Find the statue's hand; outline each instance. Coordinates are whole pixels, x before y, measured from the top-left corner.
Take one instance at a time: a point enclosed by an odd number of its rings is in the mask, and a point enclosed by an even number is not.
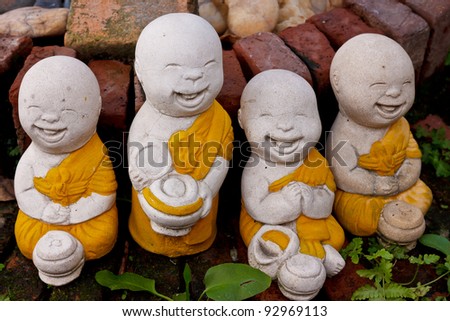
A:
[[[62,206],[59,204],[52,202],[50,202],[45,208],[42,216],[41,219],[42,220],[47,223],[61,225],[66,225],[70,224],[70,208],[68,207]]]
[[[299,186],[301,193],[301,202],[302,212],[309,212],[308,209],[310,209],[314,204],[314,193],[312,187],[304,183],[298,181],[297,185]]]
[[[285,200],[293,206],[297,206],[300,207],[300,204],[302,189],[298,183],[296,182],[291,182],[284,187],[280,191],[283,196]]]
[[[398,179],[394,176],[377,176],[375,177],[374,188],[374,193],[377,195],[393,195],[398,193],[399,191],[399,183]]]
[[[138,169],[131,169],[130,167],[129,173],[130,179],[134,188],[138,191],[140,191],[144,188],[148,186],[150,180],[146,177],[145,173]]]
[[[212,203],[212,199],[213,197],[212,192],[208,185],[202,181],[198,181],[199,187],[199,195],[203,200],[202,212],[200,217],[202,218],[208,215],[211,209]]]

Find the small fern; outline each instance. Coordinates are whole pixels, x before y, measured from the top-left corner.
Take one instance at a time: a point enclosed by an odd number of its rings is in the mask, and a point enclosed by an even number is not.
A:
[[[392,246],[384,249],[374,238],[367,239],[368,246],[364,247],[364,243],[362,238],[356,237],[341,251],[341,255],[345,258],[350,257],[353,263],[357,264],[363,259],[372,266],[370,268],[358,270],[356,273],[361,277],[371,280],[374,284],[367,284],[357,289],[353,294],[351,300],[404,300],[408,299],[413,300],[418,300],[424,297],[431,289],[431,284],[444,277],[450,275],[450,257],[448,254],[443,263],[439,263],[441,256],[434,254],[421,254],[417,256],[411,256],[407,255],[406,250],[399,246]],[[393,269],[397,261],[402,259],[406,259],[412,264],[416,265],[416,274],[410,282],[403,284],[397,283],[393,281]],[[415,286],[408,286],[414,283],[419,267],[423,265],[436,265],[436,271],[439,277],[425,284],[417,282]],[[425,235],[423,243],[429,243],[431,247],[438,249],[444,249],[447,244],[443,239]],[[450,291],[450,279],[446,282]],[[363,253],[367,251],[368,254]]]

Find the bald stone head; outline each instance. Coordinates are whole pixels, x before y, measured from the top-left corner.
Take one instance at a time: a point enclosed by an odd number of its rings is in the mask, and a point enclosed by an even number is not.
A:
[[[414,102],[415,90],[414,68],[411,59],[404,49],[395,41],[385,36],[377,34],[362,34],[352,38],[342,45],[336,53],[333,59],[330,70],[330,77],[333,90],[338,101],[341,113],[361,125],[376,128],[387,127],[406,114]]]
[[[246,135],[247,139],[252,146],[252,150],[267,160],[282,163],[298,162],[306,157],[309,148],[316,144],[321,134],[321,124],[317,108],[316,96],[314,90],[306,80],[297,74],[287,70],[274,69],[262,72],[253,77],[246,86],[241,97],[241,107],[238,113],[238,120]]]
[[[101,109],[101,99],[99,86],[96,77],[87,65],[75,58],[64,56],[53,56],[42,60],[31,67],[23,78],[19,91],[19,117],[22,127],[36,145],[41,149],[49,153],[66,153],[71,152],[83,146],[93,135],[96,131],[96,127]]]
[[[135,67],[137,75],[150,104],[164,114],[177,117],[190,116],[198,114],[208,109],[220,91],[223,84],[222,47],[216,31],[206,20],[196,15],[187,13],[171,13],[157,18],[148,24],[141,33],[136,46],[135,59]]]

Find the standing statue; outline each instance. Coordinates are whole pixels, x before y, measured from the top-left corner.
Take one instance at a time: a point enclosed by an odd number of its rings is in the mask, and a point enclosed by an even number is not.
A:
[[[279,288],[286,297],[293,300],[308,300],[316,296],[322,287],[327,276],[334,276],[343,268],[345,263],[338,251],[344,243],[344,231],[331,215],[334,198],[335,182],[326,160],[314,147],[321,135],[321,124],[317,108],[316,96],[311,86],[301,76],[286,70],[268,70],[253,77],[244,89],[241,99],[241,107],[238,113],[239,123],[244,130],[252,152],[243,172],[242,181],[242,206],[240,218],[240,232],[244,242],[248,247],[248,259],[250,265],[261,270],[278,281]]]
[[[411,133],[408,121],[403,117],[413,105],[415,93],[415,81],[413,65],[409,56],[399,44],[386,36],[374,34],[362,34],[347,41],[336,53],[331,65],[330,76],[333,89],[339,104],[339,112],[331,130],[332,134],[327,139],[327,152],[338,189],[334,206],[334,210],[337,218],[344,228],[354,235],[365,236],[377,234],[381,242],[386,244],[393,243],[412,248],[425,229],[424,216],[431,204],[432,198],[431,190],[419,179],[421,168],[421,153]]]
[[[101,99],[99,86],[96,78],[88,66],[74,58],[63,56],[54,56],[39,61],[25,74],[19,90],[19,116],[22,127],[31,138],[32,142],[21,158],[17,167],[15,177],[15,191],[19,209],[15,227],[15,234],[18,247],[25,257],[32,259],[39,272],[39,276],[45,283],[58,286],[68,283],[78,277],[85,261],[102,257],[112,249],[116,241],[118,229],[118,215],[115,203],[117,185],[113,168],[105,147],[95,131],[101,108]]]
[[[132,209],[129,221],[129,228],[132,236],[139,245],[148,251],[172,257],[198,253],[209,248],[215,238],[218,203],[218,192],[227,173],[232,153],[233,132],[230,117],[215,99],[222,87],[223,79],[222,47],[218,35],[209,23],[197,15],[185,13],[171,13],[153,20],[141,33],[136,46],[135,70],[146,96],[146,101],[135,117],[131,126],[128,141],[129,173],[132,184]]]

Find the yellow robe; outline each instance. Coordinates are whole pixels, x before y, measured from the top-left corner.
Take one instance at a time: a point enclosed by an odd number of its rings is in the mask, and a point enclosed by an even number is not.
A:
[[[334,211],[338,220],[344,228],[354,235],[363,236],[369,236],[376,232],[381,211],[386,203],[396,200],[400,200],[408,203],[420,209],[424,216],[431,204],[432,198],[431,190],[420,179],[419,181],[407,190],[393,196],[371,196],[349,193],[341,190],[337,190],[334,206]],[[421,153],[416,142],[413,137],[408,123],[405,118],[401,118],[389,128],[384,137],[380,140],[373,143],[369,153],[360,156],[358,162],[359,167],[372,171],[381,176],[393,176],[407,158],[421,158]]]
[[[83,197],[87,197],[94,193],[102,195],[109,195],[115,193],[117,185],[113,168],[105,147],[96,133],[84,146],[68,155],[58,166],[49,170],[45,177],[35,177],[33,180],[35,189],[46,196],[54,202],[64,206],[68,206],[76,202]],[[87,221],[70,225],[62,225],[50,224],[31,217],[19,210],[15,226],[15,235],[18,246],[23,255],[31,259],[33,250],[39,239],[50,230],[61,230],[70,233],[83,244],[86,260],[99,258],[108,253],[113,247],[117,238],[118,226],[118,214],[115,204],[111,209]]]
[[[198,181],[206,177],[217,155],[231,161],[234,137],[230,117],[218,102],[214,101],[210,108],[198,116],[189,129],[175,132],[169,140],[169,149],[173,162],[174,169],[181,174],[189,175]],[[132,189],[132,207],[129,222],[129,230],[134,240],[143,248],[151,252],[171,257],[194,254],[208,249],[216,237],[216,220],[218,205],[218,195],[213,200],[210,213],[195,224],[187,235],[176,237],[168,236],[157,233],[151,228],[150,220],[141,207],[137,195],[137,191]],[[144,188],[143,193],[145,198],[150,205],[170,215],[188,215],[194,211],[193,207],[198,208],[202,203],[200,198],[192,207],[173,208],[163,203],[150,192],[149,188]]]
[[[299,217],[296,222],[297,232],[300,242],[300,252],[322,258],[326,255],[325,254],[322,244],[328,244],[332,246],[339,251],[344,242],[345,238],[343,230],[331,214],[326,219],[313,219],[299,213]],[[311,149],[303,164],[293,172],[272,183],[269,187],[269,193],[279,192],[283,187],[293,181],[302,182],[310,186],[315,187],[325,185],[333,192],[336,190],[334,179],[326,160],[316,149]],[[248,246],[252,238],[264,224],[253,219],[248,213],[243,202],[241,207],[240,224],[240,232],[245,244]],[[264,239],[269,239],[279,245],[282,249],[286,248],[289,239],[281,233],[267,232],[263,236]]]

